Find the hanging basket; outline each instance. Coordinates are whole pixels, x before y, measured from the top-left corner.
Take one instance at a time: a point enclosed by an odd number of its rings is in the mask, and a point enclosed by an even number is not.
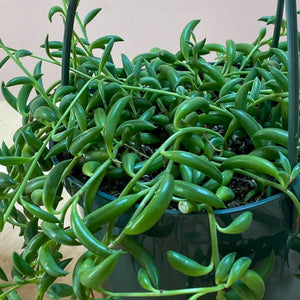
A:
[[[219,248],[221,255],[234,251],[240,256],[249,256],[252,260],[252,265],[254,269],[260,265],[273,250],[275,257],[274,267],[266,282],[265,300],[300,299],[300,283],[294,275],[300,272],[298,268],[300,264],[300,236],[297,235],[299,227],[299,219],[291,202],[284,194],[280,193],[254,203],[240,207],[215,211],[218,222],[225,225],[229,223],[244,211],[251,211],[253,215],[253,223],[247,231],[239,235],[219,235]],[[144,234],[135,236],[136,240],[147,249],[154,259],[161,272],[162,278],[161,289],[168,289],[204,286],[215,284],[210,276],[196,278],[188,277],[178,272],[174,273],[167,260],[166,252],[170,249],[180,252],[196,260],[200,260],[205,264],[209,264],[210,239],[208,219],[206,214],[196,213],[185,215],[175,210],[168,210],[156,225]],[[299,107],[298,42],[296,6],[296,1],[286,0],[286,5],[288,33],[289,85],[289,130],[288,157],[292,167],[298,162],[298,152],[297,148],[298,140]],[[129,292],[142,291],[137,281],[137,272],[140,266],[130,255],[124,255],[121,259],[113,274],[107,282],[105,287],[109,290],[120,292]],[[68,85],[69,71],[70,44],[77,1],[70,0],[64,43],[62,77],[62,85]],[[277,10],[273,42],[273,48],[278,46],[284,1],[279,0]],[[98,208],[112,201],[113,197],[99,191],[94,202],[93,210]],[[115,224],[114,232],[118,233],[127,223],[135,208],[131,208],[126,214],[119,217]],[[80,181],[71,176],[66,179],[66,188],[70,194],[76,193],[82,185]],[[295,180],[293,187],[296,195],[300,198],[300,185],[299,180]],[[186,296],[173,296],[168,299],[180,300],[188,298]],[[209,295],[200,298],[206,300],[215,299],[215,295]],[[101,240],[104,232],[100,231],[97,235]],[[204,256],[208,259],[203,261]]]

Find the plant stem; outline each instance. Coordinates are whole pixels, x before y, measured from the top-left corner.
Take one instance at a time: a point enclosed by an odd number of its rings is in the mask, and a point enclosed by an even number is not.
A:
[[[234,171],[238,173],[252,178],[257,181],[261,182],[263,185],[272,187],[284,193],[288,196],[295,206],[299,216],[300,214],[300,203],[295,194],[287,188],[286,188],[279,184],[261,177],[250,172],[240,169],[234,169]]]
[[[188,288],[184,289],[166,290],[159,290],[151,292],[123,292],[125,293],[119,292],[110,292],[105,290],[101,290],[101,292],[109,296],[116,297],[155,297],[174,296],[178,295],[195,294],[200,294],[205,295],[211,293],[217,292],[222,290],[226,287],[225,286],[224,284],[219,284],[219,285],[211,287]]]
[[[211,239],[211,243],[212,259],[215,267],[216,266],[218,265],[220,260],[219,253],[218,245],[217,228],[217,224],[216,220],[215,215],[212,208],[208,206],[205,206],[205,208],[208,214],[209,219],[209,223]]]
[[[92,177],[90,177],[88,181],[86,181],[84,185],[69,199],[61,209],[56,211],[57,214],[62,213],[64,216],[67,210],[74,201],[74,200],[82,195],[87,189],[94,180],[111,164],[111,159],[107,159],[104,163],[102,163],[100,167],[96,170]]]
[[[135,220],[137,216],[138,216],[145,206],[150,200],[156,191],[159,185],[160,181],[159,181],[150,188],[148,188],[148,191],[145,190],[145,194],[147,192],[147,193],[137,208],[134,212],[127,224],[122,231],[110,244],[109,247],[112,248],[119,244],[126,235],[125,231],[127,226],[130,226]]]
[[[78,93],[74,99],[64,113],[57,122],[52,130],[42,145],[38,152],[36,152],[34,156],[30,166],[22,182],[19,186],[4,215],[4,223],[6,222],[12,211],[16,203],[23,192],[26,185],[36,165],[42,154],[52,137],[65,119],[83,92],[89,85],[94,79],[92,78],[86,83]]]
[[[136,174],[130,181],[124,189],[120,195],[121,196],[128,194],[135,184],[145,173],[154,160],[160,155],[161,155],[161,152],[166,150],[169,145],[173,142],[179,137],[185,134],[192,133],[208,133],[221,137],[221,135],[215,131],[214,131],[210,129],[199,127],[189,127],[181,129],[180,130],[176,132],[165,141],[148,160],[145,164]]]
[[[11,52],[3,43],[1,39],[0,40],[0,46],[8,55],[17,65],[32,81],[33,84],[37,91],[43,96],[50,108],[52,108],[59,116],[59,111],[58,109],[52,102],[49,98],[48,95],[43,88],[42,89],[38,82],[35,78],[24,66],[21,61],[14,56]]]
[[[125,84],[121,86],[121,87],[127,90],[132,90],[137,91],[148,92],[157,93],[163,95],[165,95],[174,96],[178,98],[186,99],[188,98],[187,96],[183,96],[176,93],[163,90],[154,89],[152,88],[142,87],[126,85]]]
[[[285,97],[288,97],[288,92],[283,92],[281,93],[277,93],[275,94],[273,93],[269,95],[264,96],[254,101],[253,103],[249,104],[248,108],[252,107],[252,106],[254,107],[261,103],[267,101],[265,100],[270,100],[275,101],[279,103],[284,103],[285,101],[281,98]]]

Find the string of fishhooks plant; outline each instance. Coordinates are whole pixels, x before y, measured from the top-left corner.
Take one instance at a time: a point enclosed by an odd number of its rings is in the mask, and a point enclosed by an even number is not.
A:
[[[47,57],[37,56],[28,50],[13,49],[0,40],[0,47],[6,56],[0,63],[1,68],[11,59],[25,74],[1,84],[2,94],[8,104],[20,114],[23,124],[13,135],[13,145],[9,147],[3,141],[0,150],[0,164],[8,169],[6,173],[0,173],[0,231],[8,223],[12,224],[24,239],[23,251],[12,253],[13,267],[10,278],[0,266],[0,299],[21,299],[17,292],[21,286],[33,284],[37,286],[36,300],[43,299],[46,294],[51,298],[94,299],[95,292],[100,292],[108,299],[184,296],[191,300],[213,293],[218,300],[245,299],[263,299],[265,288],[264,281],[272,271],[274,256],[273,250],[259,267],[253,268],[252,259],[235,252],[219,253],[219,234],[241,235],[251,227],[252,212],[246,210],[225,226],[217,221],[215,210],[253,203],[280,192],[286,195],[300,214],[300,204],[291,186],[300,173],[298,158],[298,137],[296,143],[296,161],[289,158],[289,92],[287,41],[276,41],[266,33],[269,25],[277,24],[275,15],[260,18],[263,25],[256,40],[248,44],[227,40],[224,45],[198,40],[193,31],[201,20],[193,20],[186,25],[181,34],[179,52],[173,53],[164,49],[154,48],[131,59],[122,53],[122,66],[118,67],[114,64],[111,52],[115,43],[123,41],[121,37],[108,35],[89,42],[86,28],[97,16],[101,9],[94,9],[82,19],[76,13],[77,1],[62,0],[62,5],[51,7],[48,17],[50,21],[59,14],[67,28],[64,42],[52,41],[47,36],[43,45]],[[210,243],[208,265],[172,249],[164,253],[174,273],[179,272],[189,277],[212,278],[214,283],[193,287],[166,289],[161,285],[160,270],[150,252],[134,238],[154,228],[167,210],[175,210],[183,214],[207,214],[209,225]],[[130,254],[140,266],[136,276],[143,291],[115,292],[106,288],[105,284],[123,256]],[[86,251],[78,258],[72,271],[72,285],[55,281],[69,274],[65,269],[72,259],[63,257],[61,245],[73,248],[82,245]],[[48,87],[44,87],[42,66],[46,63],[62,66],[62,78]],[[67,198],[62,200],[63,183],[71,176],[83,182],[79,189]],[[94,211],[93,206],[98,189],[114,196],[113,200]],[[275,35],[276,39],[287,35],[286,22],[282,19]],[[32,73],[21,63],[24,57],[38,61]],[[126,214],[126,224],[116,234],[114,227],[118,219]],[[73,31],[72,11],[81,32]],[[215,62],[207,62],[206,54],[215,54]],[[102,229],[102,240],[97,239],[94,234]],[[247,183],[243,192],[240,188],[240,182]],[[11,87],[20,87],[14,95]],[[83,206],[84,217],[77,211]]]

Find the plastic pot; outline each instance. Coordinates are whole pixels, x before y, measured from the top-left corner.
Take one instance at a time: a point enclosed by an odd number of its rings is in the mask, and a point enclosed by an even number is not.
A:
[[[275,254],[275,262],[274,267],[266,282],[266,291],[264,299],[271,300],[282,300],[283,295],[286,300],[300,299],[300,281],[294,275],[300,272],[299,268],[300,262],[300,238],[295,234],[290,234],[293,227],[292,204],[288,197],[281,193],[255,203],[235,208],[214,211],[220,225],[228,225],[233,219],[246,210],[253,212],[253,221],[251,226],[244,234],[234,235],[219,234],[219,249],[222,256],[232,251],[237,252],[237,256],[249,256],[252,260],[254,270],[270,253],[272,249]],[[161,272],[161,289],[168,289],[205,286],[214,284],[212,276],[200,277],[188,277],[171,268],[167,260],[166,254],[167,250],[175,250],[198,261],[203,264],[208,264],[210,259],[210,237],[208,225],[208,216],[204,213],[182,214],[176,210],[167,210],[159,222],[150,230],[146,233],[135,237],[153,256]],[[134,291],[142,291],[137,281],[137,272],[140,266],[130,255],[123,255],[114,273],[106,283],[105,289],[117,292]],[[93,209],[97,209],[114,198],[99,191],[95,199]],[[81,184],[77,179],[71,177],[66,180],[67,191],[72,194],[78,190]],[[134,208],[116,221],[115,232],[120,231],[132,213]],[[214,293],[200,298],[206,300],[215,299]],[[188,299],[186,296],[166,297],[175,300]],[[101,231],[96,234],[101,238]]]

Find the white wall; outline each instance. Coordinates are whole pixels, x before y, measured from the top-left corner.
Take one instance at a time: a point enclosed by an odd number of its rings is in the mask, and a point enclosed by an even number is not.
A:
[[[82,0],[78,9],[80,16],[84,17],[89,10],[98,7],[103,7],[102,11],[96,18],[94,23],[88,26],[91,40],[107,34],[115,34],[121,36],[125,41],[116,45],[114,51],[118,63],[120,53],[124,52],[131,58],[140,52],[144,52],[155,46],[176,52],[179,47],[179,37],[184,25],[194,18],[202,20],[196,31],[198,41],[206,37],[208,42],[215,42],[224,43],[226,39],[230,38],[238,42],[252,42],[263,23],[256,20],[263,15],[275,15],[277,0],[253,0],[249,1],[241,0],[143,0]],[[47,16],[49,8],[55,5],[61,5],[60,0],[0,0],[0,36],[7,45],[17,48],[25,48],[35,53],[44,53],[39,47],[43,42],[48,32],[51,40],[61,40],[63,27],[61,19],[58,15],[54,16],[52,25],[48,20]],[[0,70],[0,81],[8,79],[20,73],[13,64],[9,64]],[[56,67],[50,70],[54,79],[59,75],[59,71]],[[0,60],[3,56],[3,52],[0,48]],[[300,0],[296,0],[299,8]]]

